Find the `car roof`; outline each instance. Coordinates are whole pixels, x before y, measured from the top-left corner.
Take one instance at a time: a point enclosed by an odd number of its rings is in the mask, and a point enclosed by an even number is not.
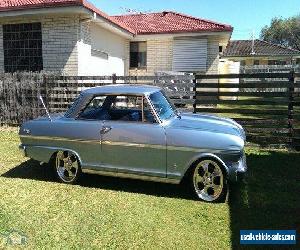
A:
[[[161,88],[154,86],[147,85],[131,84],[116,84],[112,85],[106,85],[98,87],[91,88],[84,91],[83,92],[83,93],[88,95],[109,94],[118,94],[118,95],[122,94],[133,95],[137,95],[150,94],[161,90]]]

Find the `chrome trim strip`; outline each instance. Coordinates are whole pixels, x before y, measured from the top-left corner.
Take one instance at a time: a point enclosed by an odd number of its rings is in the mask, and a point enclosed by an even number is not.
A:
[[[124,178],[135,179],[147,181],[151,181],[158,182],[174,184],[178,184],[180,183],[180,179],[171,179],[159,177],[149,176],[134,174],[125,173],[115,172],[110,172],[98,170],[86,169],[82,169],[83,174],[84,173],[91,174],[95,174],[105,176],[115,177]]]
[[[148,105],[150,105],[151,112],[155,119],[158,124],[162,124],[162,122],[155,109],[150,99],[150,97],[148,93],[146,96],[145,94],[145,97],[148,103]],[[159,92],[157,91],[153,93]]]
[[[104,145],[113,146],[135,147],[144,148],[162,149],[164,150],[165,149],[175,151],[194,152],[198,153],[205,152],[210,152],[217,153],[226,152],[222,149],[215,149],[197,148],[191,147],[173,146],[157,145],[153,144],[149,144],[129,143],[123,142],[107,141],[102,141],[103,146]],[[235,152],[239,153],[238,152],[240,151],[236,151],[229,150],[225,151],[228,153],[228,151]]]
[[[59,137],[41,136],[24,135],[20,135],[20,138],[26,138],[38,140],[44,140],[61,141],[77,142],[82,143],[92,143],[101,144],[100,138],[99,140],[88,140],[76,139],[72,139],[63,137]]]
[[[194,152],[199,153],[203,152],[222,153],[226,153],[230,152],[235,153],[239,153],[239,151],[237,150],[212,149],[190,147],[174,146],[158,145],[154,144],[150,144],[130,143],[126,142],[106,141],[102,141],[102,145],[115,146],[131,147],[144,148],[149,148],[161,150],[179,151],[188,152]],[[39,140],[44,140],[65,141],[73,142],[86,143],[92,143],[101,144],[101,141],[95,140],[89,140],[73,139],[61,137],[36,136],[24,135],[19,136],[22,138],[27,138]]]
[[[166,150],[166,145],[162,145],[148,144],[131,143],[122,142],[106,141],[102,141],[103,146],[104,145],[113,146],[119,146],[130,147],[147,148],[160,149]]]

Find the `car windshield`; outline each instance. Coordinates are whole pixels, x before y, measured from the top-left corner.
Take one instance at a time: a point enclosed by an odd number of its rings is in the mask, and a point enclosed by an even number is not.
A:
[[[163,92],[160,91],[158,92],[153,93],[149,96],[154,108],[161,120],[165,120],[169,119],[174,116],[175,116],[177,112],[175,106],[171,103],[169,99]]]

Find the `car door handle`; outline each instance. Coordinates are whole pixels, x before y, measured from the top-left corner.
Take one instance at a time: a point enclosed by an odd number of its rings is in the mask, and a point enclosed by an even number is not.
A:
[[[105,134],[109,132],[112,128],[113,127],[104,127],[100,130],[100,134]]]

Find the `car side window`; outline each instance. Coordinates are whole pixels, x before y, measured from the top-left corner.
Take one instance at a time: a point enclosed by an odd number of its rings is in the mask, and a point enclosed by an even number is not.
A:
[[[155,121],[150,108],[147,103],[144,97],[140,96],[124,95],[109,95],[105,96],[100,96],[94,97],[90,103],[86,107],[78,117],[79,119],[98,120],[128,121],[135,122],[141,122],[154,123]]]
[[[80,119],[99,120],[104,120],[101,118],[106,118],[98,115],[100,114],[102,109],[103,109],[103,105],[106,99],[106,96],[98,96],[92,99],[92,100],[81,113],[79,116]]]
[[[142,120],[142,97],[136,96],[128,96],[118,95],[120,96],[115,96],[109,111],[111,118],[110,120],[115,120],[130,121],[141,122]]]

